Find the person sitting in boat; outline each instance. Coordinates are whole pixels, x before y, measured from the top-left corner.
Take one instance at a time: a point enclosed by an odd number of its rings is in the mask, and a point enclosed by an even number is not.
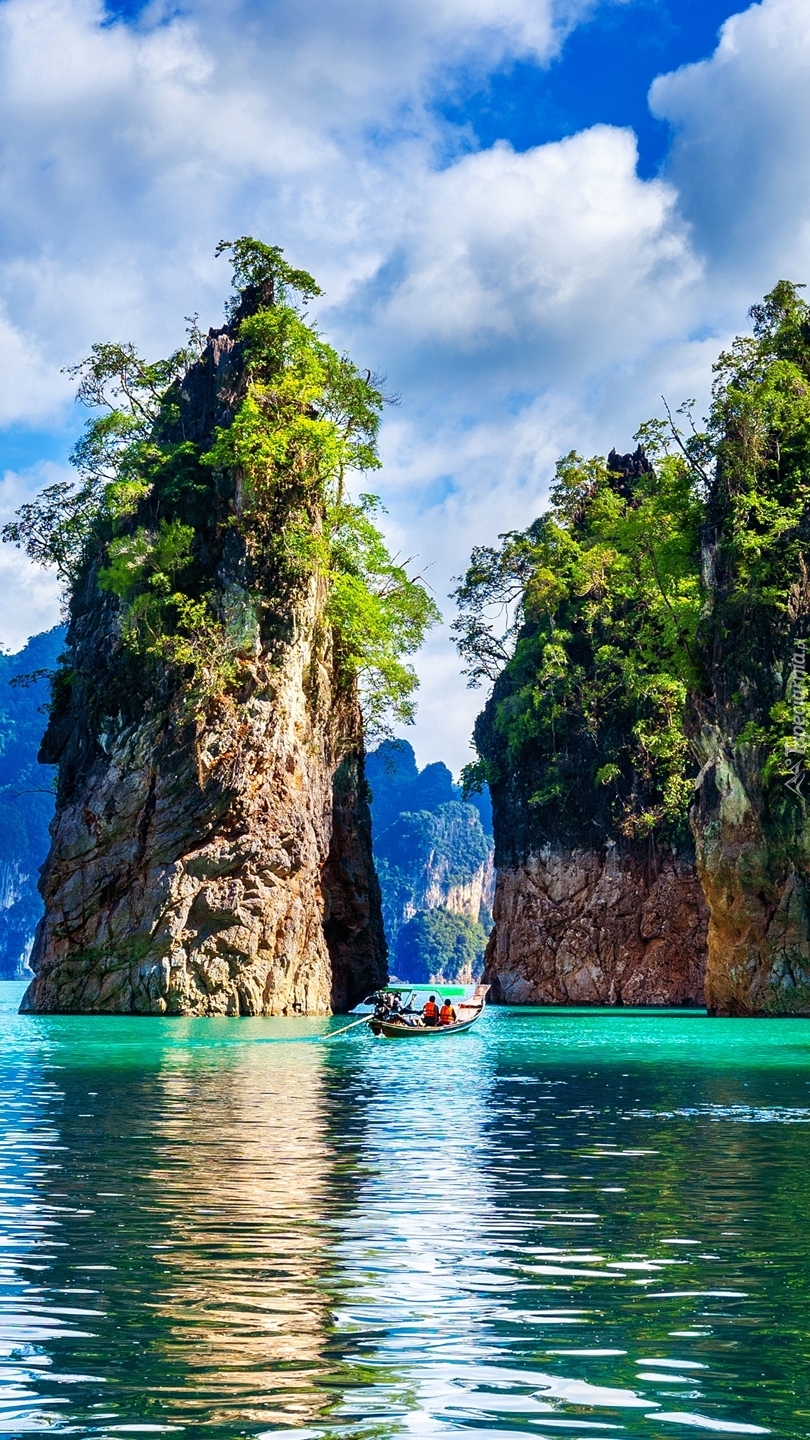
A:
[[[400,995],[396,995],[390,1009],[388,1018],[398,1024],[403,1025],[412,1026],[417,1023],[411,1011],[409,1005],[402,1004],[402,999]]]
[[[444,998],[439,1016],[439,1023],[442,1025],[449,1025],[456,1022],[456,1012],[449,998]]]
[[[440,1022],[440,1014],[435,995],[431,994],[424,1006],[422,1012],[422,1019],[425,1026],[437,1026]]]

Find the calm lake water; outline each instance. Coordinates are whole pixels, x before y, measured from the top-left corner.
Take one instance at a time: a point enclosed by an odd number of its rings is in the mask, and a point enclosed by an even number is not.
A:
[[[17,1017],[21,985],[0,985],[3,1113],[0,1182],[2,1433],[48,1432],[84,1437],[147,1433],[198,1436],[390,1437],[501,1436],[576,1440],[687,1437],[696,1431],[793,1437],[810,1435],[810,1021],[712,1021],[699,1014],[491,1010],[472,1034],[434,1043],[385,1042],[356,1031],[329,1044],[295,1043],[346,1022]]]

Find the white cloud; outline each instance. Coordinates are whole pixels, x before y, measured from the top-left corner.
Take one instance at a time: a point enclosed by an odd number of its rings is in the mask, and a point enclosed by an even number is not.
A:
[[[14,653],[22,648],[30,635],[52,628],[61,621],[60,585],[54,572],[32,564],[21,550],[3,544],[0,548],[0,591],[4,602],[0,606],[0,646]],[[52,464],[42,464],[25,476],[8,471],[0,481],[0,525],[8,521],[19,507],[43,486],[64,478],[64,471]]]
[[[369,330],[392,350],[406,348],[420,367],[445,368],[452,362],[485,370],[489,389],[501,369],[501,384],[517,382],[523,391],[566,379],[575,382],[617,359],[617,336],[632,354],[658,334],[671,332],[673,311],[682,311],[699,273],[683,224],[676,215],[677,193],[662,181],[640,181],[636,173],[637,149],[632,132],[600,125],[567,139],[517,154],[506,143],[463,157],[442,172],[419,175],[401,224],[397,247],[403,279],[376,304],[370,287]]]
[[[680,207],[711,270],[724,278],[726,304],[734,293],[752,298],[779,278],[810,279],[810,10],[805,0],[763,0],[725,22],[716,51],[709,59],[657,79],[650,90],[652,111],[674,127],[675,137],[666,172],[680,193]]]
[[[46,363],[40,351],[37,338],[23,333],[9,321],[0,307],[0,428],[56,413],[70,393],[70,388],[54,367]]]
[[[424,101],[448,66],[490,64],[509,55],[548,59],[587,0],[413,0],[333,0],[315,11],[295,3],[193,0],[180,17],[153,3],[137,26],[111,20],[98,0],[3,0],[0,4],[0,211],[3,215],[1,295],[10,324],[57,370],[103,334],[129,338],[160,351],[177,339],[179,317],[195,308],[217,321],[227,278],[211,254],[218,238],[252,229],[282,242],[324,277],[333,297],[379,266],[396,235],[399,209],[410,192],[411,172],[429,170],[436,131]],[[18,413],[25,418],[53,415],[54,388],[32,383]]]
[[[79,358],[96,338],[133,339],[151,354],[165,352],[182,334],[182,317],[199,309],[204,324],[218,322],[228,274],[212,254],[217,239],[251,231],[280,244],[326,286],[322,327],[361,362],[385,370],[404,401],[385,424],[383,486],[392,542],[427,566],[441,604],[472,546],[536,515],[557,454],[574,446],[588,453],[628,444],[636,423],[660,408],[659,396],[704,393],[709,360],[752,299],[783,272],[800,279],[807,266],[809,31],[806,0],[766,0],[728,23],[713,58],[655,82],[652,104],[677,130],[663,179],[639,180],[632,133],[602,126],[519,155],[504,144],[466,155],[457,133],[437,122],[428,101],[459,67],[483,73],[516,56],[546,63],[593,0],[336,0],[313,9],[287,0],[190,0],[181,16],[155,0],[134,25],[109,20],[95,0],[0,0],[0,423],[66,416],[60,366]],[[432,640],[421,662],[423,693],[417,741],[421,761],[444,757],[458,767],[479,697],[466,692],[446,636]],[[19,555],[0,550],[9,637],[23,615],[37,629],[54,603],[51,579],[34,579]]]

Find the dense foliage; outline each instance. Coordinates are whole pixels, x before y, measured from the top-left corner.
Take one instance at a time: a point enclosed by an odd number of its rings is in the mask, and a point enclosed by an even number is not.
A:
[[[459,644],[477,680],[492,657],[493,643],[478,644],[486,605],[516,602],[515,645],[476,734],[484,776],[494,781],[517,769],[531,784],[529,799],[539,822],[559,830],[583,829],[594,818],[633,839],[656,829],[682,830],[690,794],[684,716],[687,689],[698,679],[693,645],[700,611],[699,556],[700,507],[689,466],[680,455],[662,456],[658,468],[632,478],[610,471],[604,463],[570,454],[559,463],[550,509],[525,532],[505,535],[500,550],[479,550],[457,594],[461,608]]]
[[[711,411],[702,431],[691,422],[691,401],[680,407],[688,426],[649,421],[637,432],[654,464],[643,455],[584,460],[573,452],[559,462],[549,508],[528,530],[502,535],[500,547],[478,547],[456,593],[460,612],[454,630],[472,684],[495,679],[493,694],[476,727],[479,761],[466,772],[468,788],[488,779],[502,794],[520,795],[532,835],[592,841],[606,835],[684,841],[697,763],[687,732],[712,705],[735,743],[758,746],[763,784],[787,774],[785,743],[792,722],[790,647],[805,631],[810,604],[807,552],[810,530],[810,312],[795,286],[782,282],[752,312],[754,335],[740,338],[717,361]]]
[[[447,767],[439,761],[418,770],[412,746],[402,740],[386,740],[366,757],[372,800],[374,855],[381,886],[386,933],[392,957],[397,955],[397,941],[401,928],[420,916],[438,910],[449,915],[448,904],[458,904],[460,894],[473,895],[472,885],[492,857],[491,810],[487,792],[474,797],[476,805],[461,803],[461,792]],[[462,933],[468,934],[468,924],[480,924],[485,937],[492,923],[485,900],[474,918],[451,916],[451,920],[460,920]],[[421,946],[429,931],[417,927],[411,932]],[[415,981],[415,973],[398,971],[402,978]],[[439,973],[435,966],[429,973]]]
[[[434,982],[440,983],[465,982],[480,976],[487,936],[483,926],[466,915],[458,915],[438,907],[416,915],[400,929],[397,939],[395,962],[396,978],[414,984]]]
[[[807,639],[810,614],[810,309],[793,284],[780,282],[761,305],[752,307],[753,336],[739,337],[717,362],[712,408],[703,442],[715,461],[707,502],[706,554],[714,600],[698,633],[710,679],[714,712],[724,731],[738,744],[751,748],[766,788],[785,803],[789,797],[783,782],[792,772],[792,760],[786,749],[794,718],[792,659],[795,641]]]
[[[183,683],[174,687],[194,713],[241,686],[260,635],[266,643],[283,627],[310,582],[322,581],[340,675],[359,686],[368,726],[385,730],[388,717],[410,721],[417,678],[408,660],[439,613],[424,586],[391,556],[375,520],[381,507],[373,495],[352,498],[346,486],[349,476],[379,467],[376,442],[384,395],[375,380],[325,343],[300,309],[303,302],[320,292],[312,277],[289,266],[278,249],[247,238],[219,247],[232,253],[236,293],[230,307],[231,331],[238,343],[238,403],[212,436],[189,436],[184,423],[184,389],[206,362],[205,343],[194,323],[187,346],[158,364],[145,364],[131,346],[97,345],[77,368],[80,399],[95,411],[72,457],[80,478],[50,487],[5,527],[4,538],[24,547],[34,559],[57,566],[75,597],[91,572],[101,588],[122,601],[123,646],[135,664],[123,669],[119,689],[137,684],[151,695],[167,670]],[[222,584],[222,559],[228,555],[236,578]],[[240,561],[234,565],[232,539],[238,537]]]
[[[19,969],[31,943],[43,907],[37,888],[37,876],[48,850],[48,828],[53,815],[55,796],[52,771],[36,762],[43,729],[49,677],[64,646],[65,632],[60,628],[33,637],[17,655],[0,655],[0,978],[12,978]]]

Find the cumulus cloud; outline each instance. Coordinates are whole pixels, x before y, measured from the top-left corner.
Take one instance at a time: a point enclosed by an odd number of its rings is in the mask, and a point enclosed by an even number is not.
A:
[[[716,51],[710,58],[655,80],[649,97],[654,114],[670,123],[676,133],[665,172],[679,192],[680,209],[712,271],[723,275],[735,298],[744,290],[755,295],[781,277],[810,280],[810,71],[810,14],[805,0],[763,0],[725,22]]]
[[[0,548],[0,589],[4,602],[0,607],[0,646],[13,653],[22,648],[30,635],[51,628],[61,621],[61,588],[54,572],[32,564],[21,550],[3,544]],[[64,471],[52,464],[43,464],[24,475],[7,471],[0,481],[0,525],[10,519],[19,506],[43,486],[64,478]]]
[[[782,272],[800,278],[807,244],[807,159],[803,149],[810,65],[804,0],[765,0],[726,24],[715,56],[655,82],[651,103],[675,128],[673,151],[660,179],[638,179],[634,135],[604,125],[518,155],[505,143],[467,154],[468,138],[438,120],[430,102],[462,67],[482,74],[519,57],[545,65],[596,0],[332,0],[315,10],[284,0],[188,0],[181,14],[154,0],[133,24],[111,19],[95,0],[0,0],[0,423],[67,417],[60,366],[79,358],[96,338],[132,339],[150,354],[164,353],[181,339],[183,315],[199,310],[204,324],[218,322],[228,276],[212,254],[218,238],[250,232],[284,245],[291,259],[315,272],[328,293],[318,315],[324,331],[363,363],[384,370],[403,403],[385,421],[382,484],[393,545],[425,566],[441,603],[473,544],[530,520],[541,507],[555,457],[574,445],[590,454],[628,443],[637,422],[660,409],[659,396],[704,393],[709,360],[756,294]],[[420,758],[463,763],[477,697],[467,695],[445,633],[433,639],[421,662]],[[15,552],[4,552],[8,636],[24,612],[35,629],[54,602],[48,578],[34,607],[32,576]],[[9,478],[6,496],[31,479]]]
[[[517,154],[505,143],[463,157],[442,172],[423,174],[404,216],[397,247],[402,278],[376,302],[371,288],[370,324],[389,347],[413,347],[421,367],[447,366],[449,358],[481,357],[490,388],[500,366],[525,389],[583,376],[583,360],[590,374],[616,359],[617,336],[630,352],[672,324],[673,309],[680,306],[700,271],[676,212],[676,192],[662,181],[640,181],[636,173],[637,149],[633,133],[599,125],[573,137]]]
[[[181,16],[154,0],[135,25],[112,19],[98,0],[3,0],[0,4],[0,212],[3,216],[0,295],[11,330],[31,356],[38,351],[54,373],[102,335],[125,337],[158,352],[177,342],[179,316],[197,309],[216,322],[226,280],[212,253],[218,238],[250,230],[278,240],[323,278],[334,300],[377,269],[396,240],[399,215],[412,189],[412,175],[430,170],[438,133],[425,102],[451,66],[491,64],[518,55],[545,62],[591,0],[389,0],[334,0],[316,12],[286,0],[258,4],[251,0],[192,0]],[[19,373],[15,414],[20,418],[51,417],[63,394],[28,364]]]

